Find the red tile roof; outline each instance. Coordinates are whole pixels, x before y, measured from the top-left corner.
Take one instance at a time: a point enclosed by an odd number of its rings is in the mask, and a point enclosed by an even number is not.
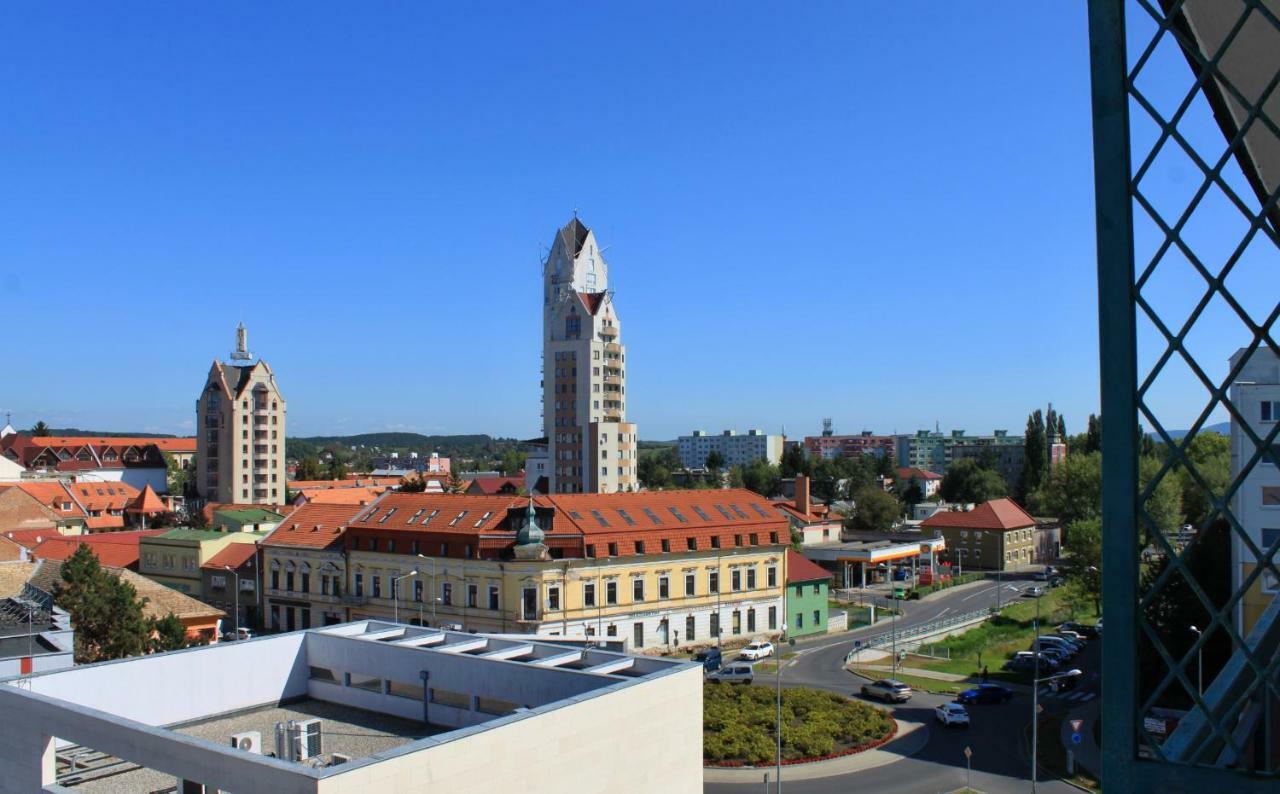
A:
[[[30,550],[35,548],[48,538],[76,537],[80,536],[68,536],[58,532],[56,528],[36,528],[32,529],[15,530],[3,532],[5,537]]]
[[[227,566],[234,570],[238,569],[255,556],[258,550],[257,543],[241,543],[233,542],[205,562],[201,567],[207,569],[222,569]]]
[[[42,504],[52,509],[62,518],[81,519],[87,517],[84,509],[67,489],[61,481],[44,481],[40,482],[22,482],[15,486],[32,496]]]
[[[895,469],[896,478],[902,480],[914,479],[925,480],[939,480],[943,479],[942,475],[929,471],[913,467],[903,467]]]
[[[834,575],[792,549],[788,549],[786,557],[786,583],[791,584],[819,580],[832,579]]]
[[[67,483],[66,487],[83,508],[91,514],[96,512],[114,510],[121,511],[139,496],[139,490],[123,482],[85,482]]]
[[[585,292],[578,292],[578,295],[587,311],[593,316],[597,314],[603,302],[606,293],[602,292],[591,293]]]
[[[152,514],[165,512],[169,509],[148,483],[126,509],[126,512]]]
[[[284,546],[294,546],[316,548],[341,547],[345,530],[355,517],[368,509],[363,506],[340,505],[309,503],[296,509],[261,542],[263,547]]]
[[[388,492],[374,505],[363,510],[351,526],[377,530],[405,530],[452,534],[474,534],[501,530],[509,509],[528,501],[507,495],[501,496]]]
[[[32,551],[33,558],[61,561],[67,559],[83,544],[89,546],[102,565],[110,567],[136,568],[139,560],[139,547],[141,538],[161,534],[167,530],[141,530],[78,536],[60,536],[47,538]]]
[[[948,511],[940,511],[921,522],[921,527],[938,528],[952,528],[1003,531],[1033,527],[1036,523],[1033,517],[1010,499],[1004,498],[984,503],[973,510],[964,512]]]
[[[380,495],[388,489],[379,485],[378,487],[306,489],[299,492],[307,504],[321,504],[350,505],[357,506],[370,504]]]
[[[473,479],[467,489],[469,493],[484,495],[496,495],[504,492],[515,493],[524,486],[524,477],[509,477],[497,476],[495,477],[478,477]]]
[[[788,515],[806,523],[819,523],[831,520],[839,521],[840,517],[832,514],[829,508],[824,505],[812,505],[808,514],[801,512],[792,500],[775,500],[770,503],[777,509]]]

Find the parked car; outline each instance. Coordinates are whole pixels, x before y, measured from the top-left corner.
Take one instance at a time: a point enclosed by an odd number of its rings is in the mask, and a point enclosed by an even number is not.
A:
[[[1008,702],[1013,696],[1013,692],[1006,687],[991,683],[984,683],[972,689],[966,690],[959,695],[958,702],[965,704],[999,703]]]
[[[1100,616],[1094,625],[1095,632],[1100,636],[1103,630],[1103,620]]]
[[[745,662],[733,662],[708,675],[707,680],[712,683],[731,683],[752,684],[754,676],[754,668],[752,664]]]
[[[237,629],[225,631],[222,636],[222,641],[231,641],[252,639],[253,635],[250,629],[242,627]]]
[[[1046,635],[1042,635],[1033,640],[1032,647],[1028,650],[1042,650],[1048,647],[1057,647],[1062,649],[1067,652],[1068,656],[1073,656],[1080,650],[1080,646],[1077,645],[1064,638]]]
[[[1073,622],[1066,622],[1059,626],[1059,630],[1067,630],[1075,632],[1087,638],[1093,638],[1097,636],[1097,631],[1096,627],[1090,625]]]
[[[1066,581],[1065,577],[1058,575],[1053,575],[1047,579],[1048,585],[1052,588],[1056,588],[1065,585]]]
[[[1034,672],[1035,668],[1035,661],[1033,657],[1029,657],[1015,656],[1004,663],[1002,669],[1013,672]]]
[[[908,701],[912,695],[912,690],[905,684],[894,679],[881,679],[862,686],[861,693],[864,697],[877,699],[891,703],[895,702],[899,703]]]
[[[939,705],[935,709],[935,717],[944,725],[955,725],[968,727],[969,723],[969,715],[964,706],[959,703],[952,702]]]
[[[697,652],[692,659],[701,663],[705,671],[709,672],[713,672],[721,668],[722,664],[722,654],[720,650],[716,648],[709,648]]]
[[[774,651],[774,647],[771,642],[765,641],[753,641],[742,649],[739,653],[739,658],[752,661],[757,661],[773,655]]]
[[[1042,657],[1051,661],[1060,666],[1066,663],[1068,660],[1067,654],[1060,649],[1054,648],[1046,648],[1041,651]]]
[[[1026,660],[1022,663],[1023,669],[1030,670],[1035,670],[1037,655],[1039,658],[1039,665],[1041,670],[1056,671],[1060,664],[1058,660],[1050,656],[1043,651],[1038,652],[1030,651],[1021,651],[1016,654],[1015,659]]]
[[[1049,636],[1056,636],[1061,637],[1082,646],[1087,643],[1087,638],[1080,633],[1069,629],[1060,629]]]
[[[910,577],[910,572],[906,569],[898,569],[893,572],[893,581],[907,581]]]
[[[1038,598],[1045,594],[1045,589],[1037,585],[1030,586],[1024,591],[1026,595]]]

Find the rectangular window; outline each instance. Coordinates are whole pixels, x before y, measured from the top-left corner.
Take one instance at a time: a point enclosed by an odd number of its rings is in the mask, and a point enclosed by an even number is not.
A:
[[[716,549],[720,549],[720,537],[717,535],[713,535],[710,540],[711,540],[711,548]]]
[[[305,593],[310,593],[310,574],[305,572],[300,574],[300,592]]]
[[[756,571],[754,567],[747,569],[747,575],[746,579],[747,589],[752,590],[756,588]]]
[[[720,636],[720,617],[718,613],[712,613],[710,617],[710,637],[716,637]]]
[[[696,574],[691,572],[685,574],[685,596],[690,597],[694,596],[696,592]]]
[[[777,586],[777,567],[772,565],[771,565],[766,568],[766,586],[771,588]]]
[[[735,547],[741,547],[743,544],[743,534],[735,534],[734,539],[734,543]]]
[[[498,586],[491,585],[488,589],[488,609],[492,611],[496,611],[500,609],[499,596],[499,590]]]
[[[671,550],[670,539],[661,539],[661,551],[668,554]]]
[[[688,537],[687,540],[687,549],[691,551],[697,551],[697,539],[694,537]]]
[[[560,588],[557,586],[549,586],[547,592],[547,609],[550,611],[558,611],[560,608]]]
[[[803,613],[796,613],[795,618],[796,624],[796,628],[799,629],[804,627],[804,617]]]
[[[373,598],[381,598],[381,577],[375,575],[371,577],[372,593]]]
[[[1261,413],[1261,421],[1266,422],[1271,422],[1280,419],[1280,401],[1273,401],[1265,400],[1260,403]]]
[[[606,604],[613,605],[618,604],[617,581],[608,581],[606,584]]]
[[[695,631],[696,622],[694,617],[691,615],[686,617],[685,626],[685,636],[686,642],[692,642],[696,640]]]
[[[770,606],[768,610],[768,630],[777,630],[777,606]]]
[[[633,579],[633,601],[640,602],[645,601],[645,596],[644,579],[638,577]]]
[[[669,584],[669,578],[665,575],[659,577],[658,583],[659,591],[659,599],[667,599],[670,597]]]
[[[635,554],[640,555],[645,554],[645,541],[634,541]]]
[[[442,583],[441,588],[441,603],[444,605],[452,605],[452,587],[451,583]]]
[[[750,545],[754,546],[759,545],[759,538],[757,533],[750,533],[749,537],[749,541]]]
[[[583,588],[583,602],[585,607],[592,607],[596,606],[596,602],[595,583],[584,583]]]
[[[357,573],[354,576],[354,583],[355,595],[362,598],[364,594],[363,579],[363,574]]]
[[[731,572],[731,590],[735,592],[741,590],[741,569],[733,569]]]
[[[293,592],[295,583],[294,574],[292,571],[288,571],[285,578],[286,582],[286,591]]]
[[[815,627],[820,625],[820,610],[813,610],[812,619]]]
[[[711,571],[708,575],[708,592],[713,594],[719,592],[719,575],[718,571]]]
[[[608,545],[609,556],[614,557],[618,556],[618,544],[615,542],[610,542]]]
[[[474,584],[467,584],[467,608],[478,608],[478,585]]]
[[[585,556],[589,558],[593,558],[596,556],[595,551],[595,544],[587,544]]]

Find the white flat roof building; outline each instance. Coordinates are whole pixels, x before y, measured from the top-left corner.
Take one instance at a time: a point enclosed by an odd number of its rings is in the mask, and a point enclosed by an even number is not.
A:
[[[698,664],[505,636],[468,634],[372,620],[0,680],[0,792],[65,791],[153,791],[175,786],[182,792],[367,794],[376,791],[489,792],[493,791],[700,792],[702,787],[702,674]]]
[[[772,464],[779,464],[783,451],[783,437],[779,435],[768,435],[757,429],[751,429],[743,436],[732,430],[726,430],[717,435],[710,435],[701,430],[695,430],[691,435],[678,437],[678,453],[683,467],[693,469],[705,467],[707,458],[713,451],[719,452],[724,459],[726,467],[736,465],[746,466],[756,460],[763,460]]]

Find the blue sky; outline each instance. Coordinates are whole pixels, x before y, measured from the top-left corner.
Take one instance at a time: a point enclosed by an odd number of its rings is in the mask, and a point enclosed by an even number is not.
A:
[[[539,256],[575,208],[605,246],[629,355],[629,414],[646,438],[670,438],[694,428],[759,427],[803,436],[833,416],[838,431],[1021,428],[1028,410],[1052,400],[1076,432],[1098,401],[1088,54],[1084,3],[515,4],[371,3],[156,3],[24,5],[0,32],[0,175],[0,298],[8,308],[1,404],[21,427],[36,421],[108,430],[190,431],[196,395],[212,359],[228,352],[238,320],[248,324],[252,348],[272,363],[289,404],[291,435],[397,430],[531,436],[539,433]],[[1190,418],[1201,397],[1175,388],[1166,402],[1171,415]],[[1236,344],[1226,330],[1214,349]]]

